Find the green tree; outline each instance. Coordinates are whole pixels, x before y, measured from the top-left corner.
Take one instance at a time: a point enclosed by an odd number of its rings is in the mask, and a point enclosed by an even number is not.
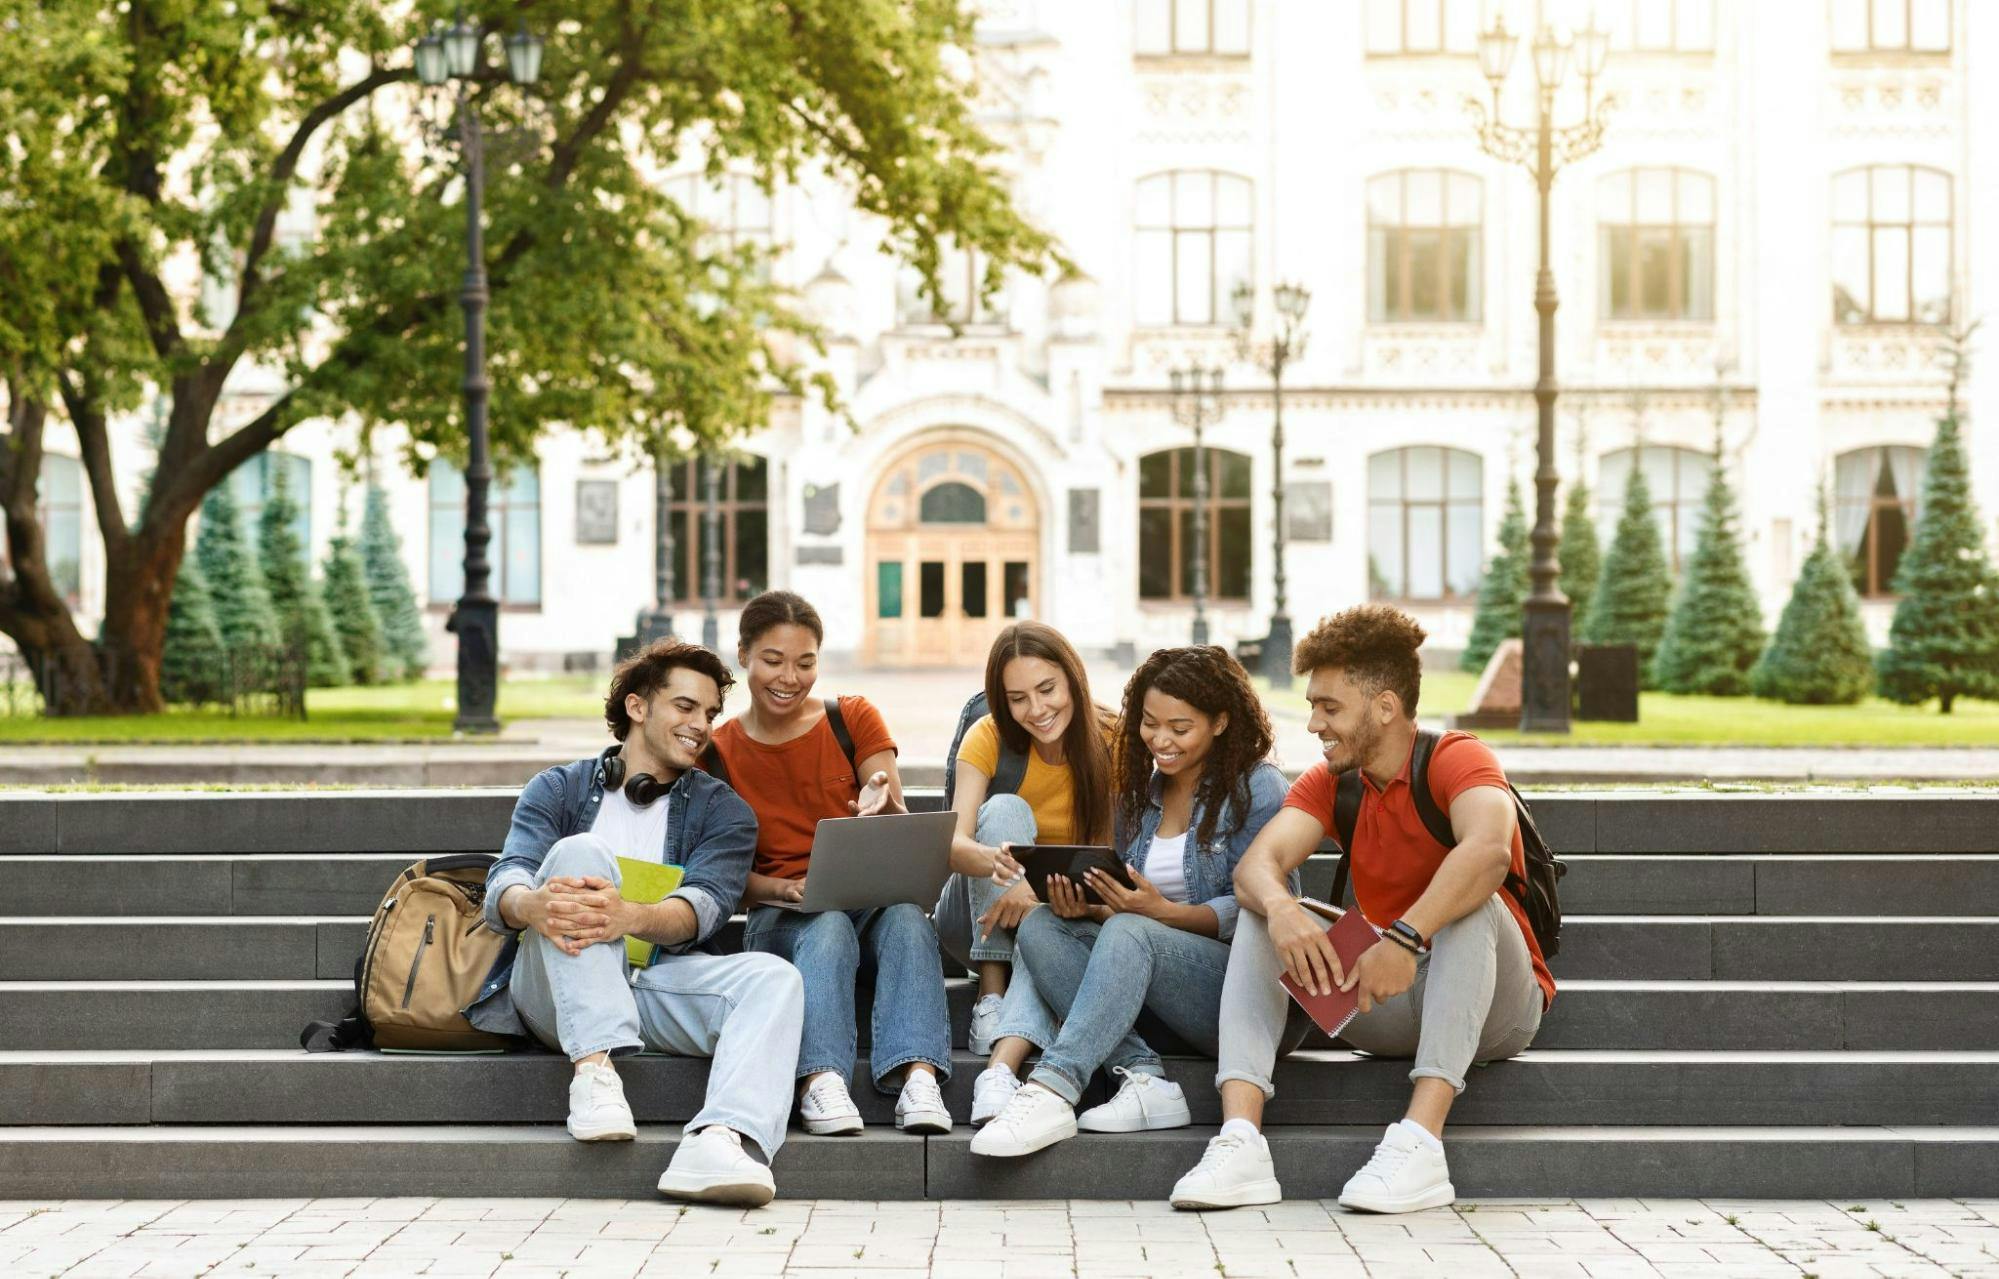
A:
[[[54,714],[154,710],[171,591],[191,518],[210,490],[300,422],[324,417],[405,428],[410,456],[462,452],[460,282],[465,212],[454,149],[420,145],[407,123],[419,105],[409,49],[449,4],[104,4],[99,0],[0,0],[0,101],[7,105],[0,196],[0,381],[7,412],[0,485],[12,570],[0,587],[0,629],[50,674],[41,692]],[[564,423],[619,451],[721,446],[765,423],[779,397],[833,392],[795,359],[818,340],[798,301],[768,282],[764,248],[720,244],[655,178],[691,161],[774,188],[804,171],[829,173],[942,309],[941,251],[954,243],[986,261],[985,287],[1056,263],[1052,241],[1014,211],[997,149],[975,120],[974,12],[960,0],[704,0],[701,4],[558,0],[530,7],[472,0],[469,21],[508,30],[523,16],[548,42],[541,82],[525,91],[489,74],[467,88],[494,137],[485,206],[496,455],[523,456],[545,426]],[[79,438],[108,566],[100,636],[84,637],[53,586],[33,507],[46,422],[55,411]],[[117,418],[158,391],[170,408],[150,503],[126,511],[116,493]],[[215,421],[223,390],[246,361],[283,373],[285,388],[248,422]],[[175,292],[176,262],[201,262],[208,307]],[[311,210],[311,244],[285,233],[299,209]]]
[[[1500,548],[1488,562],[1481,585],[1471,633],[1460,661],[1461,670],[1481,673],[1494,652],[1505,638],[1518,638],[1522,632],[1522,609],[1529,590],[1530,544],[1518,479],[1510,479],[1499,537]]]
[[[1596,530],[1590,490],[1579,477],[1570,487],[1567,495],[1558,554],[1561,570],[1559,586],[1571,601],[1572,615],[1579,627],[1588,617],[1601,570],[1601,555]]]
[[[331,541],[322,570],[325,604],[330,613],[353,683],[366,685],[382,682],[389,662],[381,624],[373,603],[361,555],[343,527]]]
[[[1626,488],[1622,512],[1603,566],[1586,628],[1587,643],[1606,645],[1633,645],[1637,650],[1641,680],[1649,689],[1652,659],[1665,629],[1672,582],[1643,469],[1634,464]]]
[[[1826,506],[1822,492],[1817,539],[1796,580],[1768,649],[1751,672],[1752,691],[1758,696],[1800,704],[1849,705],[1864,700],[1875,684],[1873,661],[1851,575],[1828,541]]]
[[[1928,456],[1922,510],[1911,545],[1901,557],[1893,583],[1899,598],[1891,624],[1889,645],[1878,658],[1879,689],[1883,697],[1910,705],[1937,699],[1942,713],[1949,714],[1958,696],[1999,697],[1999,582],[1983,540],[1955,409],[1942,418]]]
[[[259,524],[260,560],[284,648],[306,654],[308,683],[316,688],[347,684],[350,673],[332,619],[317,583],[310,577],[305,550],[292,528],[300,509],[290,495],[284,470],[274,470],[271,490],[263,506]]]
[[[260,566],[244,534],[231,486],[223,483],[209,492],[204,501],[195,555],[211,600],[224,647],[232,651],[270,645],[278,642],[278,627]]]
[[[1718,440],[1697,536],[1653,664],[1652,683],[1669,692],[1745,697],[1751,691],[1750,674],[1766,643],[1760,603],[1745,564],[1738,523],[1738,510]]]
[[[383,632],[383,679],[394,681],[420,678],[428,664],[427,642],[418,605],[401,552],[401,543],[389,515],[386,494],[372,483],[367,489],[359,544],[370,595]]]
[[[162,695],[170,702],[197,702],[214,700],[223,685],[222,674],[226,651],[212,599],[200,567],[199,555],[184,557],[179,568],[170,605],[161,676]]]

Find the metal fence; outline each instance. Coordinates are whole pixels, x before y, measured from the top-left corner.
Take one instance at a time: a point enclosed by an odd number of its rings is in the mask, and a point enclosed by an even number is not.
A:
[[[303,649],[283,646],[246,646],[214,653],[212,660],[194,663],[190,669],[173,676],[163,672],[160,691],[168,703],[215,710],[241,717],[306,719],[307,655]],[[45,715],[49,702],[62,703],[64,673],[60,665],[48,658],[33,659],[18,652],[0,653],[0,714],[10,717]],[[116,655],[98,655],[108,681],[116,684]]]

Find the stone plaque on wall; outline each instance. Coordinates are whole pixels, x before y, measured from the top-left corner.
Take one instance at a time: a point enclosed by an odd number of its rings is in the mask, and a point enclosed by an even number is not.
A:
[[[795,548],[795,562],[800,565],[830,565],[837,566],[843,564],[843,547],[836,545],[819,546],[815,545],[800,545]]]
[[[1068,496],[1068,547],[1071,554],[1097,554],[1100,548],[1100,489],[1069,489]]]
[[[831,535],[839,531],[841,521],[839,507],[839,484],[806,485],[803,492],[804,504],[803,530],[807,533],[817,535]]]
[[[1285,486],[1286,540],[1293,542],[1328,542],[1332,540],[1332,485],[1326,481],[1290,481]]]
[[[611,545],[617,542],[618,502],[618,484],[615,480],[579,479],[576,484],[576,542],[580,545]]]

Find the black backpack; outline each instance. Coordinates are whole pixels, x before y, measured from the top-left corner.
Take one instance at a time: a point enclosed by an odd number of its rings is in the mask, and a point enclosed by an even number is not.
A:
[[[825,698],[823,702],[827,722],[855,778],[857,788],[864,788],[867,782],[860,776],[855,744],[845,723],[837,698]],[[699,756],[700,766],[712,776],[725,784],[729,784],[728,769],[712,737]]]
[[[1558,883],[1567,870],[1566,863],[1556,858],[1539,830],[1524,799],[1509,780],[1508,787],[1515,803],[1526,872],[1525,877],[1509,869],[1503,888],[1521,904],[1545,960],[1559,953],[1561,922]],[[1448,815],[1438,808],[1428,780],[1428,763],[1440,739],[1433,731],[1418,732],[1411,765],[1411,788],[1416,810],[1427,831],[1439,844],[1452,849],[1457,843]],[[1340,904],[1346,896],[1354,830],[1364,789],[1358,768],[1341,774],[1337,780],[1334,815],[1336,834],[1342,850],[1335,874],[1333,901]]]
[[[981,690],[967,700],[963,708],[945,761],[944,808],[949,811],[953,802],[957,758],[964,738],[971,727],[991,712],[985,691]],[[1016,794],[1025,776],[1028,763],[1026,752],[1011,749],[1003,734],[998,734],[998,757],[994,775],[989,782],[987,795]]]

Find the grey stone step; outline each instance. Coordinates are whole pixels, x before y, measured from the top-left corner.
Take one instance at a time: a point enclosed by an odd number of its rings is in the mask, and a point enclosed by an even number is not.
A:
[[[557,1125],[428,1125],[417,1127],[20,1128],[0,1131],[0,1199],[399,1196],[649,1197],[679,1134],[650,1127],[631,1143],[576,1143]],[[1467,1125],[1447,1137],[1454,1186],[1465,1197],[1895,1198],[1984,1196],[1999,1179],[1999,1130],[1898,1127],[1701,1128],[1587,1127],[1490,1129]],[[971,1157],[969,1129],[933,1139],[890,1133],[788,1141],[773,1164],[783,1199],[1163,1198],[1179,1175],[1198,1161],[1213,1128],[1158,1133],[1082,1136],[1026,1159],[1003,1161]],[[1272,1153],[1286,1196],[1332,1198],[1380,1138],[1374,1127],[1273,1128]]]
[[[560,1122],[566,1113],[568,1062],[545,1052],[463,1056],[362,1053],[308,1055],[296,1050],[149,1052],[0,1053],[0,1124],[373,1124]],[[1516,1059],[1476,1070],[1452,1114],[1457,1122],[1494,1125],[1625,1124],[1757,1125],[1810,1123],[1999,1125],[1999,1091],[1990,1087],[1999,1053],[1732,1053],[1574,1052],[1534,1049]],[[1330,1123],[1386,1125],[1401,1115],[1408,1099],[1408,1063],[1373,1059],[1342,1051],[1307,1051],[1280,1061],[1266,1123],[1274,1127]],[[683,1122],[700,1109],[709,1063],[702,1059],[644,1056],[619,1063],[628,1098],[641,1122]],[[1167,1070],[1184,1089],[1198,1122],[1220,1122],[1213,1060],[1170,1057]],[[959,1052],[944,1090],[947,1105],[962,1124],[969,1117],[974,1079],[984,1062]],[[869,1124],[892,1127],[893,1097],[872,1087],[863,1060],[856,1065],[854,1096]],[[1091,1105],[1109,1095],[1101,1075],[1085,1100]]]
[[[1999,983],[1733,982],[1578,981],[1565,984],[1536,1041],[1541,1048],[1596,1050],[1999,1050]],[[21,1050],[291,1048],[306,1021],[338,1019],[352,1006],[351,981],[302,980],[255,982],[144,981],[0,982],[0,1026],[6,1026],[6,1047]],[[966,978],[947,981],[954,1045],[964,1048],[976,990]],[[1186,1050],[1179,1040],[1149,1021],[1140,1030],[1162,1052]],[[856,1008],[861,1044],[868,1044],[870,996],[864,992]]]

